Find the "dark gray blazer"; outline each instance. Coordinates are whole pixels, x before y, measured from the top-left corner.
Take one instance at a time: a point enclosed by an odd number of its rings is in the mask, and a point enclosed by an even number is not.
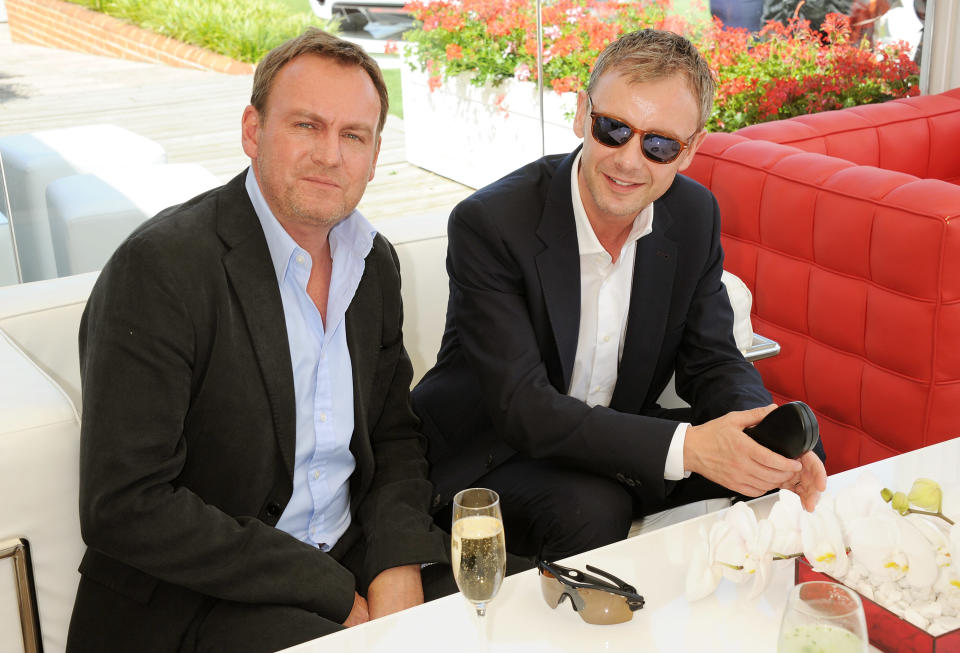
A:
[[[350,448],[358,463],[350,482],[353,523],[330,555],[273,528],[291,496],[295,441],[295,403],[292,371],[279,288],[263,233],[245,189],[243,173],[224,186],[161,213],[134,232],[107,263],[89,299],[79,333],[83,396],[80,507],[82,533],[88,548],[81,565],[82,580],[71,625],[71,646],[80,651],[87,635],[104,629],[113,650],[172,651],[190,622],[215,598],[250,603],[297,605],[340,623],[351,609],[355,587],[362,592],[376,573],[395,566],[446,559],[444,540],[426,513],[430,495],[424,442],[408,402],[412,368],[402,343],[402,314],[398,263],[391,245],[378,234],[366,261],[365,271],[345,319],[353,372],[356,424]],[[348,549],[362,547],[357,577],[338,561]]]
[[[436,365],[413,390],[414,405],[430,441],[428,453],[435,490],[434,507],[445,505],[453,495],[519,451],[534,458],[552,458],[614,478],[659,500],[671,489],[663,477],[666,454],[678,422],[661,418],[656,401],[675,370],[678,394],[691,404],[697,424],[735,410],[767,405],[771,400],[758,373],[737,350],[732,334],[733,313],[721,279],[723,259],[718,205],[709,190],[680,174],[665,194],[654,203],[653,232],[638,241],[624,347],[611,407],[591,407],[567,395],[576,351],[580,311],[579,252],[571,198],[570,175],[575,153],[545,157],[474,193],[457,206],[450,217],[447,266],[451,285],[446,327]]]

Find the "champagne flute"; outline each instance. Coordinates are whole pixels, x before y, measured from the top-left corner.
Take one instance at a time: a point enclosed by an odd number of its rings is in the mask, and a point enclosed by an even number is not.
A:
[[[867,631],[862,603],[856,592],[841,584],[818,581],[796,584],[790,592],[781,624],[777,653],[821,652],[830,653],[868,653]]]
[[[504,578],[506,563],[505,540],[498,494],[492,490],[481,488],[472,488],[461,491],[454,497],[452,523],[452,564],[455,580],[463,595],[474,604],[478,617],[485,616],[487,603],[495,597]]]

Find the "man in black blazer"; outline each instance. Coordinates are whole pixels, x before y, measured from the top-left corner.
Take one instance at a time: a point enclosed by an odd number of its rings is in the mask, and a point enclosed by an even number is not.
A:
[[[446,560],[445,541],[427,512],[430,492],[423,440],[408,401],[412,367],[404,349],[398,261],[392,247],[354,210],[374,170],[387,108],[386,89],[376,63],[358,47],[311,29],[273,51],[257,67],[252,101],[243,114],[243,145],[252,167],[227,184],[159,214],[132,234],[106,265],[89,299],[80,332],[83,397],[80,506],[82,532],[87,546],[67,647],[72,651],[272,651],[423,602],[420,564]],[[312,369],[299,369],[303,351],[319,341]],[[287,513],[298,495],[308,517]],[[335,466],[343,475],[341,481],[321,484]],[[287,243],[292,254],[280,256],[277,243]],[[316,542],[311,533],[336,533]],[[333,396],[346,402],[322,408]]]
[[[500,492],[508,549],[515,554],[563,557],[626,537],[632,518],[698,499],[739,494],[757,496],[776,487],[793,487],[811,510],[825,484],[825,469],[816,454],[790,461],[755,443],[743,431],[773,409],[759,375],[737,350],[732,335],[732,310],[721,280],[723,259],[717,203],[708,190],[677,173],[686,168],[703,137],[715,86],[706,62],[686,39],[667,32],[645,30],[622,37],[600,54],[586,91],[580,91],[574,128],[584,145],[570,155],[546,156],[476,192],[457,206],[450,217],[447,267],[451,283],[447,323],[436,365],[413,391],[414,407],[424,423],[439,523],[453,494],[463,487],[484,486]],[[683,415],[661,409],[655,401],[675,371],[678,394],[693,406]]]

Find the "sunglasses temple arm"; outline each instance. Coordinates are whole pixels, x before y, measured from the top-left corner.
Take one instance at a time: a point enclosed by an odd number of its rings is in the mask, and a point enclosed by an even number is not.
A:
[[[590,565],[586,565],[587,570],[600,575],[615,583],[619,589],[627,591],[636,595],[636,588],[615,576],[598,568],[594,567]]]

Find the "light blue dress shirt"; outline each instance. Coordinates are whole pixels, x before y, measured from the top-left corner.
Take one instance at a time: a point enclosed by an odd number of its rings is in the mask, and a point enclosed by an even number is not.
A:
[[[333,262],[325,324],[306,290],[313,262],[310,255],[294,241],[274,216],[260,190],[252,170],[247,171],[246,188],[264,232],[279,285],[293,369],[296,406],[296,445],[292,496],[276,526],[300,540],[329,551],[351,523],[349,481],[356,463],[349,447],[354,427],[354,406],[352,368],[346,337],[345,314],[359,284],[376,230],[359,212],[355,211],[331,230],[329,236]]]

